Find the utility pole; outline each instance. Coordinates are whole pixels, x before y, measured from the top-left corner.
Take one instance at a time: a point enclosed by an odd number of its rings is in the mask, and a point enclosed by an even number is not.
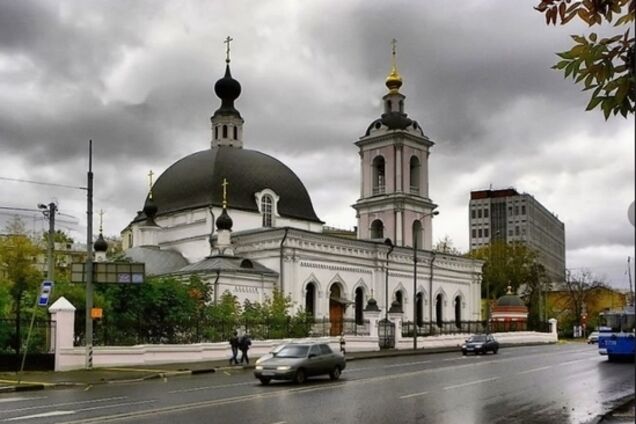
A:
[[[92,225],[93,217],[93,183],[92,160],[92,140],[89,140],[89,163],[87,177],[87,254],[85,271],[86,273],[86,316],[85,326],[86,354],[86,369],[92,369],[93,344],[93,323],[91,313],[93,306],[93,233]]]
[[[47,280],[52,281],[54,280],[54,260],[53,256],[54,248],[55,220],[55,215],[57,211],[57,205],[52,202],[48,206],[41,204],[38,205],[38,208],[45,209],[43,212],[44,216],[48,218],[49,222],[48,240],[47,251]]]
[[[629,288],[630,306],[634,306],[634,292],[632,288],[631,269],[631,265],[630,260],[631,262],[631,258],[629,255],[627,261],[628,265],[627,270],[628,274]]]

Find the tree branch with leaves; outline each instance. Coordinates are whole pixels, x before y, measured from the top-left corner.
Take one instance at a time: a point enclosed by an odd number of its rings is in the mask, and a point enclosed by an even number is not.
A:
[[[591,27],[605,23],[613,23],[614,27],[628,27],[625,31],[612,37],[600,38],[594,31],[588,35],[571,35],[575,43],[570,50],[556,54],[562,59],[553,68],[564,72],[564,78],[572,77],[577,84],[583,83],[583,91],[592,91],[586,110],[592,110],[599,106],[606,120],[612,115],[620,114],[624,117],[634,113],[636,100],[636,83],[634,37],[629,34],[636,17],[636,0],[586,0],[582,1],[562,0],[541,0],[535,9],[545,15],[547,25],[559,23],[563,26],[576,17]]]

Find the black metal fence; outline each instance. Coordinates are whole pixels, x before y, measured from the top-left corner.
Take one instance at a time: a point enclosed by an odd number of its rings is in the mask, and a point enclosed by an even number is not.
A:
[[[182,344],[227,341],[234,331],[242,332],[248,332],[253,339],[275,339],[313,337],[348,335],[369,335],[369,321],[357,322],[353,319],[346,319],[339,321],[331,321],[327,318],[307,318],[289,317],[285,319],[259,321],[246,319],[224,320],[195,320],[190,325],[177,328],[159,328],[142,323],[124,328],[114,328],[101,321],[96,321],[94,325],[94,344],[108,346],[118,345],[122,346],[140,344]],[[76,345],[84,344],[83,337],[76,338]]]
[[[414,328],[418,336],[429,336],[453,334],[468,333],[505,332],[526,331],[549,332],[549,322],[540,322],[533,324],[529,324],[525,322],[513,321],[492,321],[489,323],[484,319],[483,321],[445,321],[440,323],[436,322],[424,322],[420,325],[416,325],[412,322],[404,322],[402,325],[402,337],[413,337]]]
[[[27,348],[27,339],[31,322],[30,319],[19,320],[13,319],[0,319],[0,371],[15,371],[20,369],[22,361],[22,354],[27,350],[27,355],[25,359],[25,370],[49,370],[53,369],[54,363],[54,341],[55,321],[37,319],[34,322]]]
[[[147,325],[142,322],[122,328],[106,325],[101,321],[96,321],[94,327],[94,345],[118,345],[123,346],[139,344],[182,344],[227,341],[235,330],[240,333],[248,332],[252,338],[257,340],[330,336],[351,335],[370,335],[370,325],[368,319],[360,323],[353,319],[345,319],[338,321],[332,321],[328,318],[313,318],[289,317],[285,319],[256,320],[240,319],[211,320],[207,319],[193,320],[189,325],[167,328],[154,325]],[[403,322],[402,327],[402,337],[413,337],[414,330],[421,337],[451,334],[518,331],[531,330],[545,332],[549,331],[549,323],[540,323],[529,329],[525,323],[517,322],[492,322],[488,326],[486,321],[462,321],[458,323],[453,321],[438,323],[434,321],[414,326],[413,322]],[[391,330],[388,326],[380,328],[381,321],[378,325],[378,335],[387,339]],[[76,344],[84,344],[83,337],[77,337]]]

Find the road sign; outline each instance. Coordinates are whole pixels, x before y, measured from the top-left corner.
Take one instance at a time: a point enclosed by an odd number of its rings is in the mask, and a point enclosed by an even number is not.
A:
[[[42,282],[41,289],[38,299],[38,306],[46,307],[48,304],[52,290],[53,286],[53,282],[54,281],[46,280]]]

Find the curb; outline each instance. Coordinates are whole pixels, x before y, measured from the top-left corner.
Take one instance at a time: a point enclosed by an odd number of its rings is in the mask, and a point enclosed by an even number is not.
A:
[[[636,399],[634,392],[621,398],[615,401],[615,406],[609,411],[602,415],[597,417],[593,422],[594,424],[608,422],[612,422],[612,416],[616,411],[621,409],[627,406]],[[630,420],[631,420],[631,417],[626,417]],[[616,422],[621,422],[619,421],[613,421]]]
[[[0,387],[0,393],[20,392],[31,391],[41,390],[45,389],[45,385],[41,384],[30,384],[30,385],[8,386],[4,387]]]

